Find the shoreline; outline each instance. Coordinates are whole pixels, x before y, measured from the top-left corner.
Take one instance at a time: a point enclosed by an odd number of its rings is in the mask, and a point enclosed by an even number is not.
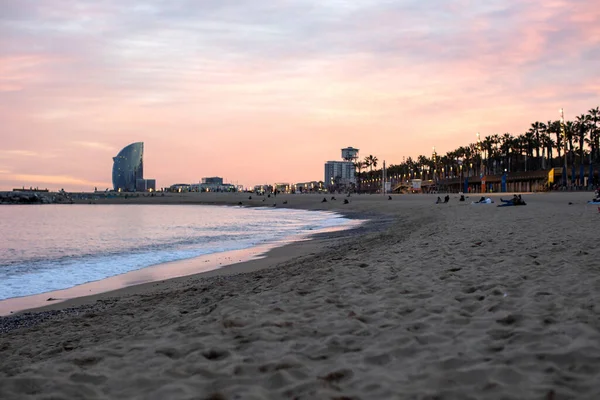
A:
[[[327,240],[345,232],[357,230],[370,222],[366,219],[361,219],[359,215],[347,216],[340,212],[328,211],[350,220],[342,226],[327,227],[318,230],[313,233],[309,231],[271,242],[243,249],[220,252],[190,258],[152,265],[120,274],[62,289],[31,295],[0,300],[0,319],[18,315],[65,309],[83,305],[110,297],[142,293],[174,280],[184,280],[190,276],[206,277],[248,272],[264,268],[262,260],[267,259],[282,260],[288,246],[295,244]],[[237,205],[224,203],[221,207],[232,207]],[[215,204],[195,203],[187,205],[213,205]],[[295,254],[303,251],[294,249],[290,252]]]
[[[231,263],[209,270],[171,278],[134,284],[119,288],[87,295],[83,295],[41,305],[26,308],[5,314],[0,314],[0,335],[16,330],[34,327],[41,323],[94,311],[100,309],[104,309],[106,305],[126,298],[151,295],[151,293],[163,292],[200,283],[208,283],[212,280],[226,279],[228,277],[250,274],[290,262],[305,255],[312,256],[320,253],[330,242],[346,238],[352,239],[381,225],[381,221],[364,220],[362,224],[350,228],[324,232],[318,232],[305,239],[292,241],[281,246],[273,245],[265,252],[261,252],[253,258],[244,261]],[[203,256],[159,265],[177,264],[196,264],[202,261]],[[44,298],[55,292],[49,292],[24,298],[36,297]],[[23,298],[14,298],[16,303]],[[71,288],[57,292],[69,291]]]

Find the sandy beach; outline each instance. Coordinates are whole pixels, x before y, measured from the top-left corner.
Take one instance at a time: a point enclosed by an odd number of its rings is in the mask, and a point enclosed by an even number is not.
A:
[[[523,195],[528,206],[498,208],[499,194],[491,195],[497,204],[470,204],[477,194],[462,203],[452,194],[449,204],[434,205],[435,195],[376,195],[353,196],[343,205],[344,195],[321,204],[322,195],[284,195],[266,199],[246,194],[176,194],[159,197],[100,200],[96,202],[206,204],[285,207],[332,211],[371,221],[353,231],[338,232],[273,250],[267,257],[201,274],[146,284],[48,306],[42,322],[36,313],[0,319],[0,327],[10,327],[0,334],[0,398],[171,399],[539,399],[600,399],[600,251],[598,245],[599,207],[586,204],[593,193],[542,193]],[[17,320],[24,326],[13,330]]]

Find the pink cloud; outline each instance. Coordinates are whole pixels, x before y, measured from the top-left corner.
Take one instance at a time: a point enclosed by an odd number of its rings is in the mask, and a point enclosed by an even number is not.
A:
[[[113,155],[128,142],[145,141],[146,175],[157,179],[159,187],[178,182],[198,182],[202,176],[219,175],[249,185],[268,182],[322,179],[324,161],[339,158],[339,148],[351,145],[390,163],[399,163],[403,156],[429,155],[434,145],[440,154],[475,140],[475,133],[523,133],[534,120],[558,119],[556,110],[564,106],[570,115],[579,114],[596,105],[600,88],[593,65],[588,59],[599,42],[599,7],[557,0],[520,2],[499,10],[488,10],[486,4],[470,7],[458,6],[441,12],[435,7],[411,10],[392,4],[351,9],[302,25],[301,18],[286,20],[286,24],[256,27],[236,14],[227,19],[224,32],[215,21],[199,30],[181,12],[171,20],[148,20],[152,10],[132,11],[117,4],[92,8],[78,1],[46,3],[36,11],[45,18],[36,34],[32,11],[22,12],[21,29],[10,29],[10,41],[0,39],[0,117],[2,121],[2,149],[8,151],[1,160],[0,188],[44,183],[73,190],[109,184]],[[44,155],[33,159],[22,152]],[[72,25],[60,26],[72,16]]]

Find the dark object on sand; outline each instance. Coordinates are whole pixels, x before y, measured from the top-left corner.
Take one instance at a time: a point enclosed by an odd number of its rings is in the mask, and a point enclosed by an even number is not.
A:
[[[388,200],[392,200],[392,197],[390,196],[388,196]]]
[[[449,194],[448,196],[447,194],[444,199],[444,203],[448,203],[450,198]]]
[[[464,195],[461,195],[459,200],[460,202],[464,202],[465,200],[465,199]]]
[[[287,204],[288,202],[287,201],[283,201],[283,204]]]
[[[526,205],[521,196],[522,195],[514,195],[512,199],[510,200],[503,200],[501,197],[500,200],[503,204],[498,205],[498,207],[517,206]]]
[[[239,204],[237,205],[240,205],[241,207],[242,203],[241,201],[237,203]]]
[[[333,196],[332,195],[331,200],[336,200],[335,196]]]
[[[276,203],[275,204],[274,202],[273,207],[276,207]]]
[[[252,198],[252,196],[249,196],[248,199],[251,200]]]
[[[269,193],[267,197],[270,198],[271,196]]]
[[[327,202],[327,199],[325,198],[323,198],[322,202],[321,200],[322,203]]]
[[[574,203],[570,202],[569,201],[568,205],[572,205]]]
[[[348,199],[344,199],[344,204],[349,204],[349,203]]]

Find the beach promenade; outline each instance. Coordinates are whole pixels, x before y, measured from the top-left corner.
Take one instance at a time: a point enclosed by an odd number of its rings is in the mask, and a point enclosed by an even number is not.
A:
[[[278,195],[276,199],[246,194],[192,193],[150,197],[99,200],[95,202],[206,204],[283,207],[334,211],[370,221],[354,231],[335,232],[273,250],[266,258],[229,266],[217,271],[137,286],[53,305],[47,309],[70,309],[41,323],[36,315],[21,317],[32,325],[0,333],[0,399],[54,398],[117,399],[462,399],[600,399],[600,251],[598,247],[599,207],[585,204],[594,193],[545,193],[524,195],[527,206],[498,208],[500,194],[492,195],[497,204],[469,204],[480,197],[475,195],[461,203],[453,194],[448,204],[435,205],[435,195],[355,195],[331,201],[331,195]],[[0,320],[0,327],[9,326],[8,319]]]

